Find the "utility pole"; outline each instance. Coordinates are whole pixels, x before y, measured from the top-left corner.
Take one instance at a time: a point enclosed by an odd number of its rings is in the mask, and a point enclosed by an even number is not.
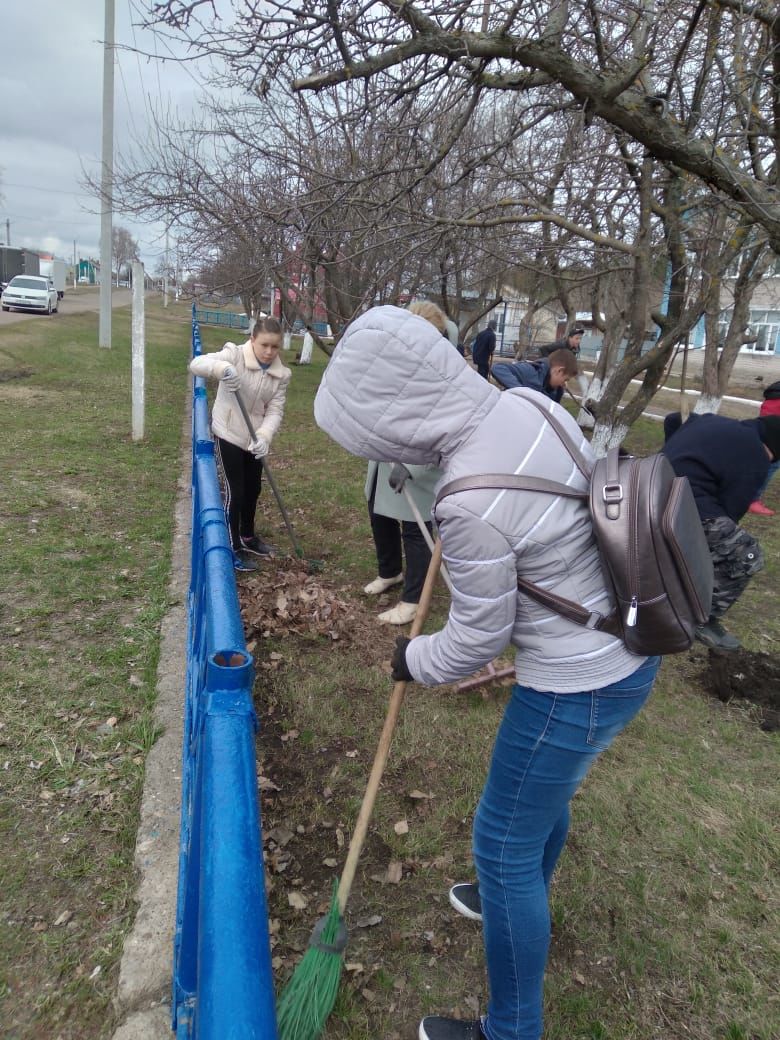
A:
[[[114,47],[115,25],[115,0],[105,0],[105,29],[103,75],[102,144],[101,213],[101,258],[99,337],[99,347],[111,348],[112,319],[111,306],[112,283],[111,272],[113,202],[113,135],[114,113]]]
[[[9,246],[11,245],[10,238],[10,221],[7,217],[6,222],[6,245]]]

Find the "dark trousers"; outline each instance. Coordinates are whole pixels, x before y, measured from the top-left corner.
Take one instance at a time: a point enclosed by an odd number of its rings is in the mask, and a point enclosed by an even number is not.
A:
[[[375,513],[374,504],[376,485],[375,480],[368,503],[372,532],[376,550],[379,577],[392,578],[402,572],[402,546],[406,563],[401,600],[408,603],[418,603],[431,557],[430,551],[416,522],[402,521]],[[426,523],[429,534],[433,525]]]
[[[490,371],[490,363],[489,358],[488,360],[476,362],[476,367],[479,374],[485,379],[489,379]]]
[[[258,497],[260,493],[263,467],[262,460],[257,459],[249,452],[219,437],[215,441],[216,454],[224,476],[226,491],[225,512],[230,534],[231,544],[234,550],[240,549],[240,536],[247,538],[254,535],[255,516]]]
[[[714,582],[711,618],[720,618],[742,594],[753,575],[764,567],[764,556],[760,545],[754,537],[727,517],[720,517],[702,522],[714,566]]]

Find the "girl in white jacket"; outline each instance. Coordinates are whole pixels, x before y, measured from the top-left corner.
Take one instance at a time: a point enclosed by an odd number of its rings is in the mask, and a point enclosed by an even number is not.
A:
[[[241,345],[227,342],[219,352],[194,357],[189,366],[193,375],[220,380],[211,419],[217,457],[224,473],[227,496],[225,508],[237,570],[244,571],[256,568],[247,555],[272,556],[272,549],[256,535],[254,530],[257,501],[261,488],[263,457],[268,454],[272,439],[281,424],[291,372],[278,358],[283,336],[277,319],[265,317],[255,321],[250,339]],[[235,397],[235,390],[239,391],[251,418],[254,432],[250,434]]]

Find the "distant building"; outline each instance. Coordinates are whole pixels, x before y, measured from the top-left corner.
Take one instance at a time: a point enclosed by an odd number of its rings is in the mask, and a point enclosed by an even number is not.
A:
[[[79,259],[77,269],[77,278],[78,284],[86,284],[93,285],[97,284],[98,279],[97,270],[97,265],[95,261],[90,259]]]

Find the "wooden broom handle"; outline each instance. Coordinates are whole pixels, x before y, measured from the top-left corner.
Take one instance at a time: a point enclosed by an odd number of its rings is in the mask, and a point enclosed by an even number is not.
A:
[[[394,685],[382,731],[363,800],[350,843],[346,861],[339,884],[338,893],[339,912],[343,915],[355,875],[357,864],[366,836],[378,790],[388,757],[393,734],[404,699],[407,686],[407,681],[398,681]],[[435,544],[418,607],[410,633],[410,639],[419,635],[428,615],[434,587],[441,563],[441,543],[438,539]]]

